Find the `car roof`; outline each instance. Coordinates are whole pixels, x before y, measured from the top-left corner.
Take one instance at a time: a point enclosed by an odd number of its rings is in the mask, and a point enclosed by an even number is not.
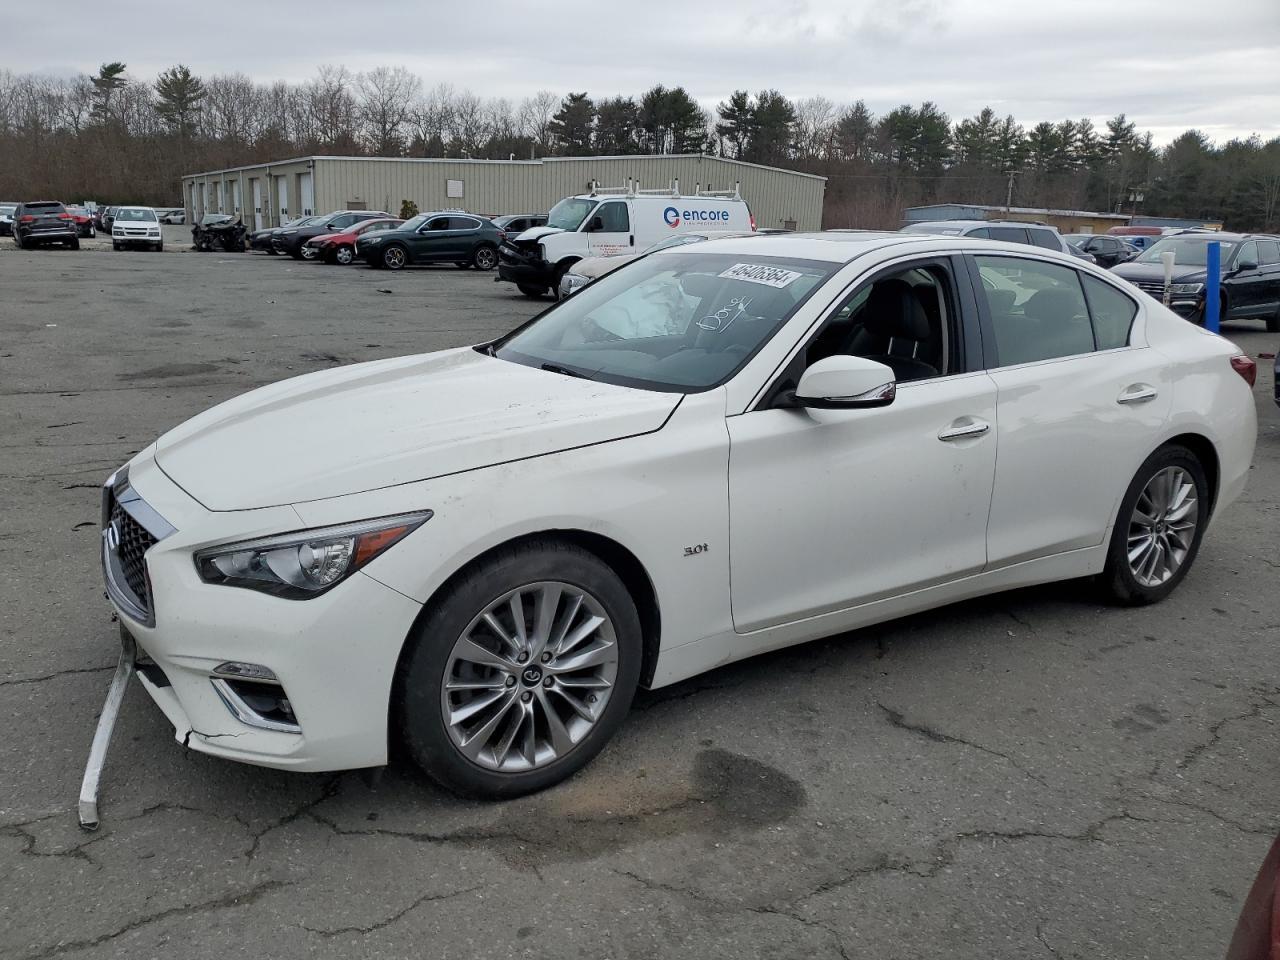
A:
[[[736,238],[709,239],[700,243],[675,246],[665,251],[674,255],[693,256],[705,253],[720,253],[804,259],[844,264],[870,253],[889,247],[901,248],[903,254],[962,250],[968,252],[1002,252],[1022,255],[1041,255],[1077,266],[1083,264],[1080,259],[1058,250],[1010,242],[950,235],[863,230],[829,230],[819,232],[744,235]]]

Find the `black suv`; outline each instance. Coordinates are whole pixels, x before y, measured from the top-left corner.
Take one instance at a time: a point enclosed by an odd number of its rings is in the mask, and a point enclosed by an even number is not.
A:
[[[60,202],[52,201],[21,202],[13,212],[13,236],[18,247],[24,249],[48,243],[61,243],[72,249],[80,249],[78,230],[73,217]]]
[[[309,222],[286,227],[273,232],[271,236],[271,246],[276,253],[286,253],[297,259],[314,259],[317,248],[309,248],[305,246],[307,241],[323,234],[342,232],[358,222],[375,218],[382,219],[389,218],[389,214],[379,211],[348,211],[335,212],[321,217],[314,217]]]
[[[1088,234],[1070,234],[1062,236],[1064,240],[1076,250],[1093,256],[1098,265],[1108,269],[1133,259],[1136,254],[1135,250],[1118,237],[1108,235]]]
[[[371,232],[360,237],[356,243],[356,256],[363,259],[371,266],[396,270],[412,264],[452,262],[461,268],[474,267],[481,270],[492,270],[498,263],[498,245],[503,236],[502,231],[487,219],[474,215],[450,212],[432,212],[413,217],[398,228]]]
[[[1158,300],[1162,299],[1164,288],[1162,252],[1174,252],[1175,260],[1170,289],[1172,310],[1195,323],[1203,325],[1208,242],[1215,241],[1221,244],[1220,275],[1220,320],[1263,319],[1269,332],[1280,332],[1280,238],[1270,235],[1211,232],[1186,232],[1163,237],[1136,258],[1113,269],[1115,275],[1129,281]]]
[[[491,218],[491,222],[502,231],[505,235],[513,237],[531,228],[546,225],[547,221],[547,214],[519,214],[517,215],[502,215]]]

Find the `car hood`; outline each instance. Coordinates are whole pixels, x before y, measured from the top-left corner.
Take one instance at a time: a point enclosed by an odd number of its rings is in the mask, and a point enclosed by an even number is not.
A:
[[[340,232],[336,232],[332,233],[324,233],[318,234],[310,238],[310,242],[323,242],[342,238],[347,236],[347,234]]]
[[[636,259],[640,254],[621,254],[608,257],[594,257],[581,260],[573,265],[572,272],[581,276],[593,279],[604,275],[619,267]]]
[[[1111,270],[1113,274],[1127,280],[1134,281],[1163,282],[1163,264],[1127,262],[1118,265]],[[1172,283],[1205,282],[1207,275],[1205,268],[1194,266],[1183,266],[1175,264],[1172,273]]]
[[[579,379],[493,358],[470,347],[329,369],[267,386],[219,405],[165,434],[157,443],[156,460],[163,471],[205,507],[219,511],[258,508],[340,496],[455,473],[659,430],[679,402],[681,395],[640,390]]]
[[[530,228],[522,232],[513,239],[519,241],[536,241],[548,235],[565,232],[563,229],[549,226],[540,226]]]

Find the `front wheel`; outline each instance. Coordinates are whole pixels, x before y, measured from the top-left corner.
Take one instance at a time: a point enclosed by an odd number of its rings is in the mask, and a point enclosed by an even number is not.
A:
[[[517,284],[518,288],[521,293],[530,298],[539,299],[543,297],[547,292],[547,288],[523,284]]]
[[[615,733],[628,712],[639,678],[642,645],[639,618],[632,598],[615,572],[594,555],[578,547],[550,541],[536,541],[497,552],[477,564],[441,594],[408,639],[398,678],[397,718],[411,756],[424,771],[448,789],[464,795],[492,799],[520,796],[559,783],[590,761]]]
[[[307,261],[312,261],[316,259],[317,251],[315,247],[303,246],[300,251],[300,258]]]
[[[1276,312],[1273,316],[1266,319],[1266,331],[1272,333],[1280,332],[1280,307],[1278,307]]]
[[[1209,487],[1202,464],[1192,451],[1179,445],[1168,445],[1157,450],[1139,468],[1122,500],[1112,536],[1102,580],[1106,592],[1117,601],[1132,605],[1144,605],[1162,600],[1174,590],[1194,562],[1209,515]]]
[[[474,251],[471,262],[477,270],[486,271],[492,270],[497,266],[498,260],[498,255],[496,249],[487,245],[482,245]]]
[[[73,240],[68,243],[68,248],[72,250],[80,250],[80,243],[78,238]]]
[[[342,245],[338,247],[332,256],[333,262],[342,265],[348,265],[352,263],[354,259],[354,252],[351,246]]]
[[[386,248],[383,252],[381,260],[383,265],[387,268],[393,270],[400,270],[407,264],[407,253],[404,247],[397,245],[393,245]]]
[[[113,241],[112,247],[114,251],[119,251],[122,249],[120,243]]]

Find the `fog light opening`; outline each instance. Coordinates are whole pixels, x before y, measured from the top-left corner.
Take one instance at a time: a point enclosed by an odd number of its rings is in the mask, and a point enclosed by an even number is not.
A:
[[[301,729],[284,687],[279,682],[256,678],[252,679],[213,677],[211,682],[220,699],[236,719],[245,725],[276,732],[300,734]]]

